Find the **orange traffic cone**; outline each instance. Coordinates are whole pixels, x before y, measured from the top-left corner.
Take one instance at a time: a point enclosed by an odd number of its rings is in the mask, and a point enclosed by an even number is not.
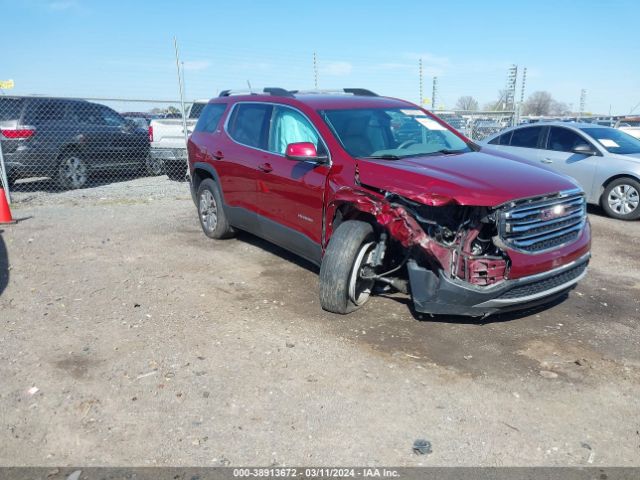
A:
[[[5,191],[0,184],[0,224],[10,224],[16,222],[13,220],[9,205],[6,198]]]

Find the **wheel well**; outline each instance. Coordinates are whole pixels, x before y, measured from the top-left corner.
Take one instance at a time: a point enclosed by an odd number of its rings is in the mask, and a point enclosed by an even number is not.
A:
[[[77,154],[81,154],[81,152],[80,148],[76,145],[68,145],[63,148],[60,153],[57,157],[57,160],[61,160],[64,156],[72,152]]]
[[[635,180],[636,182],[640,182],[640,178],[630,174],[619,174],[609,178],[601,185],[599,193],[598,199],[601,200],[603,193],[610,183],[618,179],[623,178],[629,178]]]
[[[332,227],[334,232],[342,222],[349,220],[357,220],[371,224],[376,232],[380,227],[375,218],[375,216],[369,213],[363,212],[352,205],[348,203],[344,203],[337,208],[333,218]]]
[[[215,181],[215,179],[211,173],[204,169],[200,168],[196,168],[192,175],[192,182],[194,190],[197,192],[200,184],[203,180],[207,178],[211,179]]]

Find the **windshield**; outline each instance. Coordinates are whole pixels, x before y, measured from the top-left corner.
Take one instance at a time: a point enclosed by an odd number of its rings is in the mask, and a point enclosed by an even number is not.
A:
[[[321,110],[320,113],[348,153],[355,157],[391,159],[440,153],[458,153],[472,151],[461,138],[419,109],[415,108],[390,109],[378,108],[368,108],[366,109],[332,110]]]
[[[625,120],[620,122],[620,127],[640,127],[640,121],[633,121]]]
[[[593,138],[610,153],[620,154],[624,155],[631,154],[636,154],[640,153],[640,140],[622,131],[612,128],[583,128],[582,130]]]

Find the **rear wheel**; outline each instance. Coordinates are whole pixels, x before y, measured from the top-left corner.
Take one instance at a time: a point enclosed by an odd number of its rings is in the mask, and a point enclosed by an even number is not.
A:
[[[157,176],[162,174],[164,170],[164,166],[161,159],[155,158],[149,155],[146,160],[145,165],[145,169],[147,174],[151,176]]]
[[[326,251],[320,268],[320,300],[322,308],[333,313],[347,314],[361,307],[369,298],[374,285],[375,281],[366,277],[365,273],[373,270],[369,268],[376,244],[373,228],[370,224],[359,221],[347,221],[339,225],[333,234]]]
[[[60,187],[64,189],[79,189],[86,185],[88,178],[88,171],[85,161],[76,153],[70,153],[63,156],[59,165],[57,175],[58,176],[57,180]]]
[[[640,218],[640,183],[635,179],[628,177],[623,177],[610,182],[604,190],[601,200],[601,204],[606,213],[611,217],[623,220],[634,220]]]
[[[217,184],[211,179],[204,179],[199,186],[197,196],[197,205],[200,222],[204,233],[209,237],[215,239],[231,238],[236,232],[229,223],[223,208],[222,198]]]

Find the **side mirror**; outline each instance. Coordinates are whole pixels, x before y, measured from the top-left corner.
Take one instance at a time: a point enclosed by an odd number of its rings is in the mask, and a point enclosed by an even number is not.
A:
[[[572,150],[572,152],[576,154],[580,154],[590,156],[596,155],[597,154],[591,146],[585,143],[581,144],[579,144],[575,146]]]
[[[314,144],[310,142],[298,142],[288,144],[286,150],[285,157],[294,161],[308,161],[323,162],[327,160],[327,156],[319,155]]]

